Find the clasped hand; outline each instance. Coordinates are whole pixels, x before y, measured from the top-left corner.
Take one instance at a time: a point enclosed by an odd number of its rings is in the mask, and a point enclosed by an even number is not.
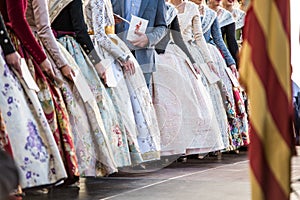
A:
[[[132,60],[128,60],[124,62],[120,62],[119,60],[120,65],[124,68],[125,72],[129,72],[130,75],[133,75],[135,72],[135,66]]]
[[[75,76],[75,73],[71,67],[67,64],[68,65],[65,65],[60,69],[63,75],[70,80],[73,80],[73,78],[71,77]]]
[[[21,57],[18,52],[15,52],[11,53],[5,56],[5,60],[8,66],[12,67],[18,72],[20,76],[22,76],[21,65]]]

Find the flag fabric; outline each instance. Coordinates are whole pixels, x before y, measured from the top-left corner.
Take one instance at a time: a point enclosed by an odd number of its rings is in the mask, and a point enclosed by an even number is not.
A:
[[[290,198],[291,164],[291,159],[293,152],[293,129],[292,124],[293,118],[291,76],[290,41],[290,5],[289,0],[252,0],[250,7],[247,13],[243,36],[244,40],[240,60],[240,73],[241,81],[245,86],[250,102],[250,107],[251,143],[249,147],[250,171],[252,194],[252,200],[286,200]]]

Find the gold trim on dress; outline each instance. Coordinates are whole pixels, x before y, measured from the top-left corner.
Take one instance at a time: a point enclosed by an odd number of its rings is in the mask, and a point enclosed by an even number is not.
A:
[[[105,33],[108,35],[115,34],[115,28],[112,24],[112,26],[105,26]],[[112,38],[110,38],[112,42],[116,44],[117,45],[118,45],[118,41],[116,39]],[[88,33],[90,35],[94,35],[94,31],[93,30],[89,30]]]
[[[110,34],[115,34],[115,28],[112,24],[111,26],[106,26],[105,28],[105,32],[107,35]]]
[[[111,34],[115,34],[115,28],[112,24],[112,26],[105,26],[105,32],[107,35]],[[89,30],[88,33],[90,35],[94,35],[94,31],[93,30]]]
[[[115,34],[115,26],[113,25],[109,26],[105,26],[105,32],[107,35],[111,35]],[[112,42],[116,44],[117,45],[118,45],[118,41],[116,39],[112,38],[110,38]]]
[[[88,33],[90,35],[94,35],[94,31],[93,30],[89,30]]]

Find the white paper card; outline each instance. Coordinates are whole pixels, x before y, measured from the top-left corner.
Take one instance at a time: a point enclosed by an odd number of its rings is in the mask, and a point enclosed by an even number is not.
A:
[[[106,71],[105,70],[106,76],[106,85],[109,87],[116,87],[117,85],[117,81],[114,74],[112,67],[113,61],[112,61],[109,59],[102,59],[101,62],[101,64],[105,67]]]
[[[90,101],[89,100],[94,98],[94,96],[85,78],[82,73],[78,72],[80,71],[75,71],[75,76],[72,75],[72,78],[75,85],[78,91],[84,102]]]
[[[210,70],[209,66],[205,63],[201,63],[203,64],[200,64],[200,68],[210,84],[213,84],[220,80],[220,79],[214,72]]]
[[[25,82],[29,89],[34,90],[37,92],[41,91],[40,90],[32,76],[29,70],[24,58],[22,58],[21,61],[21,66],[22,76]]]
[[[237,79],[233,73],[232,72],[230,68],[228,67],[227,66],[226,71],[231,81],[235,88],[236,87],[240,87],[240,85]]]
[[[132,15],[131,19],[127,36],[127,40],[131,41],[137,39],[138,37],[138,35],[134,33],[137,31],[143,33],[145,33],[147,28],[148,24],[149,21],[145,19]]]
[[[191,62],[187,57],[185,60],[187,64],[190,68],[193,73],[198,80],[199,77],[197,73],[194,68],[193,64]]]

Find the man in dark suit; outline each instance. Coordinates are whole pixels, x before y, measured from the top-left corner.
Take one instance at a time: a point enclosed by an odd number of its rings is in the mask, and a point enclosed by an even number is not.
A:
[[[133,53],[141,67],[144,74],[147,85],[149,87],[152,74],[156,69],[155,66],[155,45],[162,39],[165,34],[167,26],[166,25],[165,16],[166,8],[165,4],[165,0],[111,0],[113,7],[114,13],[121,16],[129,21],[131,20],[131,15],[134,15],[140,17],[149,21],[147,29],[145,34],[140,32],[136,32],[138,38],[132,41],[126,41],[127,31],[129,27],[127,23],[116,18],[116,32],[126,43]]]

